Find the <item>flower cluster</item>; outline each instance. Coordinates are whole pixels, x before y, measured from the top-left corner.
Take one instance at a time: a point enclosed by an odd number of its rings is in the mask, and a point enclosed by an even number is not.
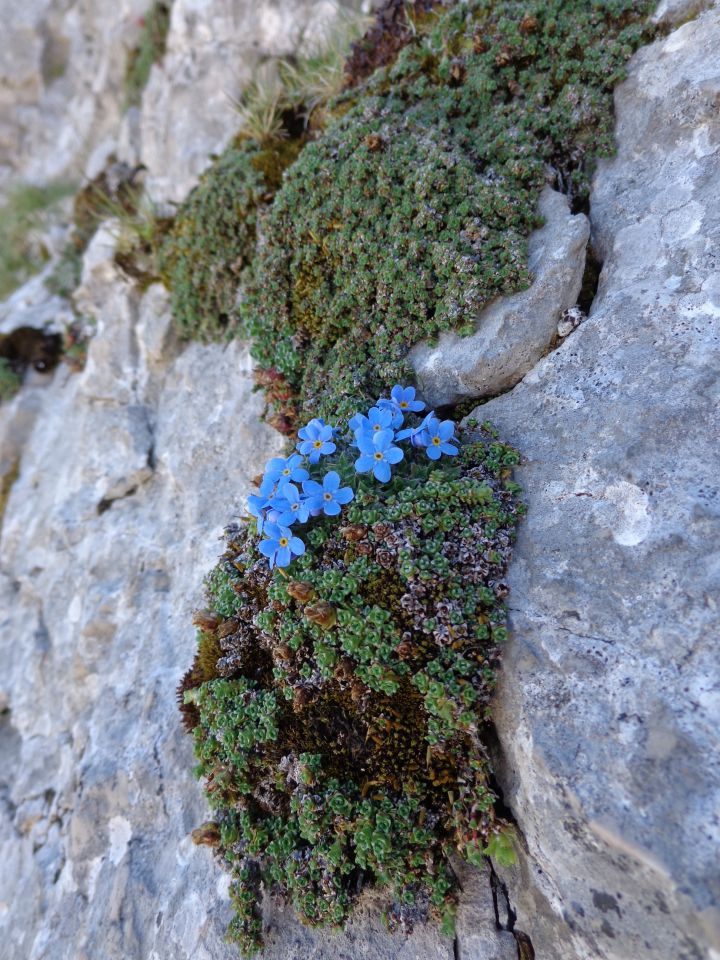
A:
[[[453,456],[459,451],[454,444],[455,425],[451,420],[441,421],[432,410],[416,425],[407,425],[405,419],[408,414],[421,414],[426,405],[415,397],[415,388],[394,385],[389,398],[381,398],[366,414],[358,413],[349,420],[347,433],[340,439],[341,431],[318,418],[312,420],[298,432],[297,453],[285,458],[273,458],[267,464],[258,495],[250,495],[247,508],[256,521],[258,533],[264,535],[258,549],[267,558],[270,567],[287,567],[294,558],[305,554],[305,544],[291,528],[296,524],[306,524],[313,518],[323,516],[336,517],[354,497],[356,492],[351,485],[343,486],[340,474],[335,469],[320,474],[318,468],[323,458],[338,453],[338,440],[348,450],[355,449],[359,455],[354,460],[354,474],[370,474],[380,483],[391,481],[393,468],[405,458],[405,451],[396,444],[409,440],[411,449],[423,450],[429,459],[437,461],[443,454]]]

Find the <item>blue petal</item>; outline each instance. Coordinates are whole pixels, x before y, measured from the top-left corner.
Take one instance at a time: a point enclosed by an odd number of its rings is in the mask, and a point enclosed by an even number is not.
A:
[[[277,541],[268,540],[262,540],[258,546],[260,553],[267,557],[271,557],[276,551],[278,546]]]
[[[392,430],[382,430],[373,434],[373,443],[375,451],[384,451],[392,442],[394,438],[394,434]]]
[[[313,480],[310,480],[303,482],[303,491],[307,496],[315,497],[322,496],[323,492],[323,487],[317,482]]]
[[[376,450],[374,439],[377,435],[375,434],[360,433],[356,438],[358,447],[363,454],[372,455]]]
[[[349,486],[336,491],[335,495],[335,499],[338,503],[343,505],[349,503],[354,497],[354,492]]]
[[[404,458],[404,451],[397,447],[389,447],[385,452],[385,458],[389,464],[395,464]]]
[[[363,425],[367,418],[363,414],[358,413],[351,418],[348,422],[348,426],[351,431],[355,432],[360,429],[361,429]]]
[[[340,477],[336,471],[329,471],[325,476],[323,482],[323,490],[329,492],[334,492],[339,488],[340,482]]]
[[[453,421],[448,420],[441,422],[438,433],[442,441],[447,441],[453,434],[455,429],[455,425]]]
[[[305,554],[305,545],[302,540],[297,537],[292,537],[289,543],[289,547],[293,554],[299,556]]]
[[[324,511],[325,515],[330,516],[335,516],[340,514],[341,510],[340,506],[337,502],[333,501],[326,501],[324,507]]]
[[[450,444],[448,443],[442,443],[440,446],[440,450],[447,455],[453,456],[458,454],[458,449]]]
[[[437,460],[440,458],[441,454],[439,447],[434,445],[430,445],[426,448],[427,456],[432,460]]]
[[[376,462],[373,456],[363,455],[355,461],[355,468],[356,472],[365,472],[373,469]]]
[[[289,547],[278,548],[275,558],[276,565],[280,567],[287,567],[292,558]]]
[[[391,476],[390,466],[384,461],[380,461],[375,464],[373,471],[375,478],[381,482],[387,482]]]
[[[275,488],[275,479],[271,477],[265,477],[262,482],[260,488],[260,494],[265,497],[267,497],[272,494]]]

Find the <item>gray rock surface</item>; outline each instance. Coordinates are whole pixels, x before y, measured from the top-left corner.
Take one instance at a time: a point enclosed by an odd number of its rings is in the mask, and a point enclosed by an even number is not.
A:
[[[20,177],[45,183],[55,178],[78,177],[94,153],[104,158],[113,148],[122,112],[122,88],[127,55],[140,34],[140,20],[150,4],[145,0],[25,0],[0,0],[0,21],[4,25],[0,51],[0,180]]]
[[[720,406],[720,10],[716,8],[634,56],[627,81],[616,92],[618,156],[601,164],[590,201],[594,243],[605,260],[599,290],[589,318],[511,392],[479,408],[525,456],[519,475],[529,506],[510,573],[512,642],[508,646],[496,715],[503,754],[503,784],[527,844],[522,865],[508,880],[516,907],[539,957],[572,957],[584,960],[697,960],[720,957],[720,706],[717,643],[720,636]]]
[[[720,193],[720,13],[717,8],[636,56],[617,98],[619,155],[602,166],[593,191],[592,228],[606,264],[592,314],[510,392],[480,408],[526,456],[520,474],[530,506],[511,573],[512,634],[497,708],[502,782],[521,830],[521,863],[505,875],[518,926],[531,937],[539,960],[718,960],[718,672],[711,642],[718,636],[718,362]],[[247,348],[179,344],[161,285],[140,294],[113,265],[113,225],[100,230],[86,255],[76,306],[97,325],[84,372],[31,377],[13,402],[0,407],[0,480],[18,473],[0,523],[0,960],[229,960],[237,954],[221,940],[230,913],[226,877],[206,849],[192,846],[188,832],[208,816],[200,787],[193,779],[191,741],[179,729],[172,690],[193,654],[190,612],[200,600],[202,573],[213,565],[223,524],[240,512],[252,478],[283,441],[262,423]],[[0,179],[20,173],[44,180],[66,171],[95,170],[112,149],[145,163],[156,199],[181,200],[214,150],[220,150],[238,126],[229,99],[264,58],[290,50],[332,12],[325,0],[175,0],[167,60],[153,71],[141,108],[120,121],[121,78],[147,0],[28,0],[22,5],[0,0],[6,30],[0,55]],[[516,939],[497,927],[487,875],[466,871],[454,944],[427,927],[406,940],[386,933],[368,896],[344,933],[309,931],[278,903],[266,902],[266,960],[515,960]],[[584,218],[571,218],[562,197],[545,194],[547,226],[532,239],[538,289],[492,306],[504,382],[485,392],[511,387],[553,344],[560,313],[575,303],[587,235]],[[0,307],[2,329],[50,322],[68,306],[47,296],[36,279]],[[441,374],[422,376],[435,404],[473,393],[483,378],[465,362],[467,339]],[[534,295],[535,347],[511,339],[509,318]],[[680,23],[699,6],[687,0],[666,0],[657,10],[664,23]],[[473,343],[479,355],[489,349],[485,319]]]
[[[165,59],[153,68],[141,108],[124,112],[124,80],[128,54],[137,45],[143,17],[151,4],[149,0],[0,0],[3,35],[0,45],[0,194],[4,183],[20,179],[45,183],[56,178],[95,177],[113,151],[133,163],[144,162],[150,170],[148,186],[155,200],[181,200],[209,162],[210,154],[223,148],[241,125],[233,104],[259,65],[269,58],[287,55],[318,39],[337,16],[339,7],[359,8],[362,0],[261,0],[174,0]]]
[[[211,154],[220,152],[242,125],[234,102],[262,64],[272,58],[286,56],[298,50],[302,44],[320,39],[338,15],[338,4],[332,0],[265,0],[261,3],[249,3],[236,0],[214,0],[202,3],[200,13],[197,0],[174,0],[167,53],[162,63],[154,67],[144,95],[139,123],[139,138],[125,155],[130,159],[144,161],[150,172],[146,186],[156,201],[181,201],[194,184],[198,176],[209,164]],[[360,7],[360,0],[346,0],[341,5],[348,8]],[[133,145],[132,133],[127,133],[125,143]]]
[[[566,197],[547,187],[540,198],[540,211],[545,220],[544,226],[532,234],[529,243],[529,266],[534,281],[526,291],[496,300],[481,312],[476,321],[476,332],[466,338],[451,332],[442,334],[435,345],[419,344],[410,351],[410,358],[422,393],[430,407],[454,403],[462,399],[492,396],[511,388],[546,354],[556,340],[559,320],[563,311],[575,304],[582,285],[589,226],[585,215],[571,215]]]

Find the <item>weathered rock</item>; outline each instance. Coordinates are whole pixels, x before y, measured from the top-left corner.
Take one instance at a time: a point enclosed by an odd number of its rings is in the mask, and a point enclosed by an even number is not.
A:
[[[199,13],[197,0],[174,0],[166,57],[153,70],[143,98],[136,157],[144,162],[149,170],[147,189],[156,201],[181,201],[211,160],[211,155],[221,151],[243,124],[234,103],[263,62],[269,58],[286,56],[298,50],[300,43],[319,39],[337,16],[339,5],[331,0],[264,0],[262,4],[239,3],[234,0],[213,0]],[[359,6],[359,2],[348,0],[340,6]]]
[[[3,423],[16,419],[16,407],[35,401],[34,425],[21,450],[20,472],[6,509],[2,537],[2,622],[0,641],[8,667],[2,676],[5,789],[0,829],[3,869],[0,881],[0,957],[230,957],[221,940],[228,905],[213,893],[223,875],[186,835],[205,817],[201,793],[192,778],[191,742],[178,728],[171,691],[191,652],[186,620],[199,591],[199,573],[211,563],[218,548],[213,539],[233,512],[240,512],[251,474],[282,442],[257,420],[263,400],[255,393],[246,349],[192,346],[163,363],[152,337],[153,369],[145,371],[134,328],[141,313],[149,330],[148,306],[98,253],[108,234],[97,236],[85,267],[86,307],[93,306],[98,325],[84,373],[72,376],[62,367],[46,387],[30,386],[0,412]],[[147,294],[160,327],[165,301],[156,288]]]
[[[718,870],[720,772],[717,638],[720,634],[719,511],[720,285],[717,256],[720,241],[720,72],[720,10],[712,10],[636,55],[616,96],[618,156],[602,163],[594,184],[591,209],[594,244],[605,260],[598,293],[589,318],[510,393],[478,409],[524,452],[519,476],[530,507],[510,573],[512,641],[507,650],[496,716],[504,757],[503,784],[528,846],[525,859],[510,882],[522,926],[533,940],[537,956],[611,960],[700,960],[720,953],[720,874]]]
[[[496,300],[479,314],[476,324],[476,332],[468,337],[461,337],[454,333],[443,333],[435,345],[420,344],[410,351],[410,360],[416,372],[420,389],[429,406],[434,407],[469,398],[493,396],[514,386],[550,348],[557,336],[558,322],[563,311],[575,304],[581,288],[589,230],[587,218],[583,214],[571,215],[566,197],[547,187],[541,196],[539,209],[546,223],[531,236],[529,243],[529,267],[533,277],[533,284],[525,292]]]
[[[652,16],[652,22],[665,27],[676,27],[695,18],[703,11],[712,7],[716,0],[661,0]]]
[[[54,0],[28,0],[19,5],[15,0],[0,0],[0,15],[3,25],[3,40],[0,51],[0,180],[19,177],[45,183],[55,178],[79,176],[93,151],[107,156],[113,148],[122,113],[123,81],[127,54],[139,37],[141,17],[147,10],[147,0],[76,0],[63,4]]]
[[[300,43],[317,39],[337,16],[339,6],[360,6],[353,0],[338,4],[325,0],[265,0],[257,4],[226,0],[174,0],[166,58],[153,69],[140,112],[135,107],[125,113],[124,80],[128,55],[136,45],[151,0],[28,0],[20,5],[15,0],[0,0],[0,18],[5,27],[0,48],[0,189],[4,181],[21,179],[45,183],[53,179],[96,175],[114,151],[134,163],[143,160],[150,170],[149,189],[158,200],[181,200],[209,161],[209,154],[222,149],[242,124],[232,103],[265,59],[294,52]]]

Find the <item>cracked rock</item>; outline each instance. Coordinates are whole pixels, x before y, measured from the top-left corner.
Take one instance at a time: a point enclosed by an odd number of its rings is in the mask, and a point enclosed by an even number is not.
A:
[[[720,285],[718,281],[720,150],[720,7],[637,53],[615,95],[617,156],[601,162],[591,193],[592,241],[605,262],[591,316],[513,390],[479,408],[525,458],[517,473],[529,504],[509,573],[511,642],[506,647],[495,716],[504,755],[501,783],[528,848],[514,874],[506,876],[519,917],[539,956],[577,960],[706,960],[720,956],[720,821],[720,713],[717,639],[720,634],[720,526],[719,456]]]

